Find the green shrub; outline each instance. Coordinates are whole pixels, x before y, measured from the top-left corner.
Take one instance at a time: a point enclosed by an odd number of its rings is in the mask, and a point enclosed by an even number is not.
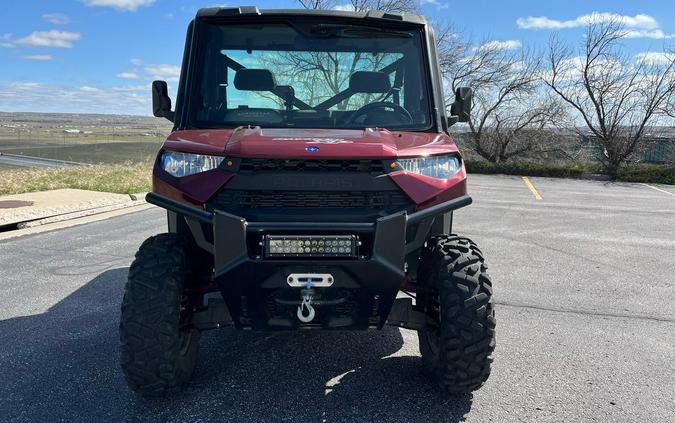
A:
[[[657,183],[666,184],[675,184],[675,165],[661,165],[639,164],[624,167],[620,169],[617,175],[617,180],[628,182]]]
[[[483,173],[492,174],[497,173],[515,175],[572,178],[579,178],[582,174],[594,171],[592,166],[576,164],[570,165],[562,165],[527,162],[507,162],[495,163],[484,161],[467,161],[466,165],[468,173]]]
[[[569,164],[565,165],[528,162],[507,162],[495,163],[484,161],[465,161],[468,173],[491,174],[501,174],[546,177],[571,178],[579,178],[588,173],[603,173],[603,167],[598,164]],[[620,181],[633,182],[675,184],[675,165],[640,164],[625,166],[620,169],[616,179]]]

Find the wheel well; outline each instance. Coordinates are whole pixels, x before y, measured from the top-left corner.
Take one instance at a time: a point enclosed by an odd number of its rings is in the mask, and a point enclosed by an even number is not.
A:
[[[180,215],[173,211],[167,210],[167,216],[168,232],[181,234],[188,235],[192,236],[190,230],[184,217]]]
[[[427,239],[440,234],[448,234],[452,233],[453,216],[453,212],[449,212],[435,217],[430,233]]]
[[[436,216],[431,224],[430,228],[426,234],[423,243],[415,246],[415,248],[408,251],[406,253],[405,261],[407,265],[407,274],[409,277],[416,278],[417,271],[420,260],[420,253],[430,239],[438,235],[448,235],[452,233],[453,212],[449,212],[444,214]]]

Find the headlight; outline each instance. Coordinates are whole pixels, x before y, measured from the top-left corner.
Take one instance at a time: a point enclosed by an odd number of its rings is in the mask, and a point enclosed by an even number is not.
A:
[[[161,161],[162,168],[173,176],[178,177],[186,176],[214,169],[218,167],[225,157],[214,156],[171,151],[165,151],[162,156]]]
[[[455,175],[460,168],[460,162],[458,158],[454,156],[431,156],[427,157],[424,157],[408,159],[401,159],[397,161],[405,171],[411,172],[438,179],[447,179]]]

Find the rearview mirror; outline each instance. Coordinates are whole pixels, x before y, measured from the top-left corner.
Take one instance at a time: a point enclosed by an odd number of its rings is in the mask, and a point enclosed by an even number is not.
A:
[[[450,112],[449,125],[451,125],[457,122],[468,122],[470,118],[472,99],[472,89],[469,87],[458,87],[455,92],[455,101],[452,103]]]
[[[164,117],[173,123],[175,113],[171,109],[171,100],[168,94],[168,87],[165,81],[156,80],[158,81],[153,81],[152,86],[153,114],[156,117]]]

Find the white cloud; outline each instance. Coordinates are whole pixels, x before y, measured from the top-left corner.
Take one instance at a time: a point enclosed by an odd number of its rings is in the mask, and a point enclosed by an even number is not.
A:
[[[350,4],[338,4],[333,7],[333,10],[342,11],[354,11],[354,7]]]
[[[181,69],[179,66],[164,64],[160,64],[158,65],[144,65],[144,71],[153,79],[163,80],[170,81],[178,81],[180,74]]]
[[[101,90],[97,88],[88,86],[82,86],[81,88],[80,86],[80,91],[87,92],[100,92]]]
[[[115,75],[119,78],[124,79],[129,79],[134,80],[141,79],[141,75],[135,72],[122,72]]]
[[[609,22],[611,21],[620,23],[626,29],[626,37],[631,38],[647,38],[660,39],[675,38],[675,34],[666,34],[660,27],[659,23],[654,17],[644,14],[637,14],[633,16],[604,12],[593,12],[593,13],[582,15],[570,20],[558,20],[543,16],[531,16],[524,18],[518,18],[516,22],[519,28],[524,29],[549,29],[556,30],[583,27],[591,23]]]
[[[486,49],[509,50],[513,50],[522,47],[522,42],[519,40],[504,40],[502,41],[498,40],[494,40],[485,43],[475,49],[478,50]]]
[[[151,115],[151,92],[149,87],[108,87],[104,88],[84,87],[67,87],[56,85],[49,85],[36,82],[19,82],[6,85],[0,84],[0,110],[7,111],[83,113],[109,113],[131,115]]]
[[[28,90],[41,88],[43,85],[39,83],[35,82],[18,82],[10,84],[10,87],[14,88],[18,90]]]
[[[180,66],[165,64],[146,64],[141,59],[133,58],[129,62],[136,67],[134,70],[120,72],[116,75],[118,78],[134,80],[163,80],[171,82],[175,82],[179,80],[181,68]]]
[[[449,8],[449,4],[445,2],[442,2],[438,0],[420,0],[420,4],[424,6],[425,5],[433,5],[437,7],[439,9],[445,9]]]
[[[140,91],[145,92],[151,89],[149,85],[134,85],[132,86],[119,86],[110,88],[114,91],[123,92],[133,92]]]
[[[668,39],[675,38],[675,34],[667,34],[659,29],[654,30],[633,30],[625,31],[625,36],[628,38],[642,38],[663,39]]]
[[[559,73],[556,77],[558,81],[568,81],[577,78],[581,76],[583,67],[585,62],[585,58],[581,56],[572,56],[559,63]],[[544,79],[549,80],[554,76],[549,68],[541,72],[541,77]]]
[[[73,42],[79,40],[81,36],[80,33],[54,30],[48,31],[36,31],[23,38],[17,40],[13,43],[30,47],[48,47],[69,48],[73,48]]]
[[[524,29],[563,29],[580,27],[585,26],[591,23],[615,21],[619,22],[628,28],[655,29],[659,28],[658,22],[651,16],[643,14],[638,14],[634,16],[621,15],[613,13],[599,12],[592,12],[594,13],[579,16],[571,20],[557,20],[542,16],[536,17],[518,18],[517,23],[518,27]]]
[[[675,61],[675,53],[648,51],[650,52],[645,52],[639,53],[635,56],[637,60],[649,64],[668,64]]]
[[[24,56],[24,59],[36,61],[49,61],[53,60],[53,56],[44,54],[42,55],[30,55]]]
[[[60,13],[44,13],[46,14],[42,14],[42,18],[48,22],[57,25],[65,25],[69,23],[70,23],[70,19],[67,15]]]
[[[110,7],[122,11],[136,11],[139,7],[143,7],[152,5],[156,0],[81,0],[85,5],[95,7]]]

